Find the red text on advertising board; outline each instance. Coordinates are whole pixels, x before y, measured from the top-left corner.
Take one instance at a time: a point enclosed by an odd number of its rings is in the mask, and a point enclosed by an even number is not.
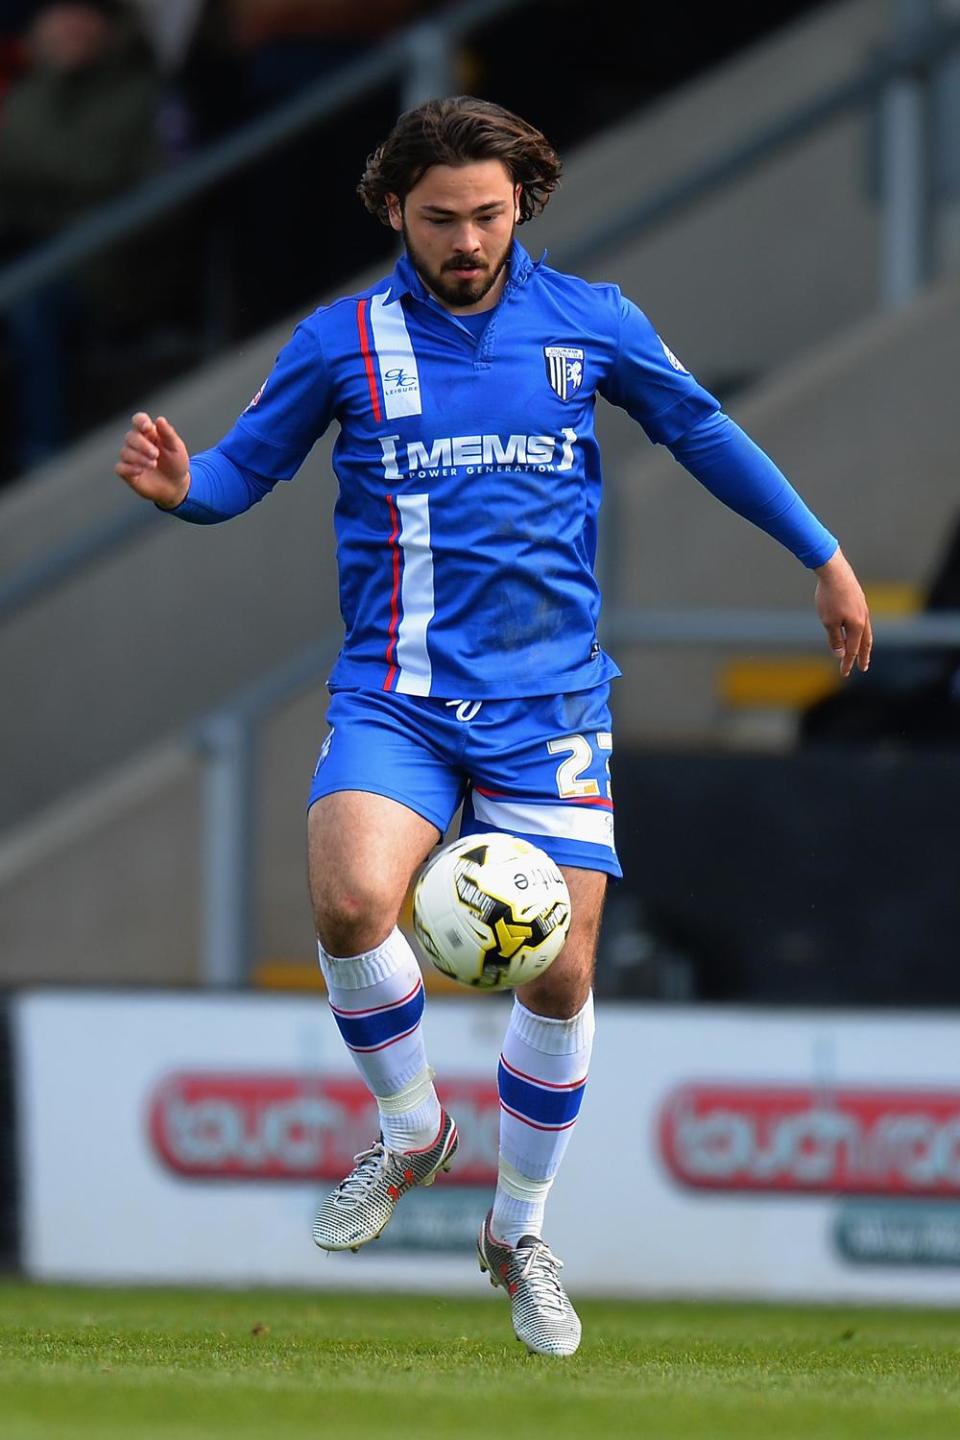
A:
[[[352,1168],[354,1155],[367,1147],[377,1132],[377,1113],[369,1092],[359,1080],[318,1077],[307,1074],[182,1072],[166,1076],[153,1092],[148,1105],[147,1128],[153,1152],[164,1166],[182,1177],[257,1180],[338,1180]],[[496,1184],[499,1099],[495,1082],[455,1079],[438,1088],[443,1101],[456,1116],[461,1140],[457,1160],[447,1182],[464,1185]]]
[[[889,1090],[848,1088],[825,1091],[808,1087],[691,1083],[672,1091],[660,1108],[659,1149],[672,1178],[686,1186],[709,1190],[869,1194],[960,1198],[960,1091]]]

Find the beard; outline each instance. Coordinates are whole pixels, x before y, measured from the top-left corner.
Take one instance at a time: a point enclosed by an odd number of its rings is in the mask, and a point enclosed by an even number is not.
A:
[[[432,268],[412,242],[404,219],[402,227],[403,240],[411,262],[425,284],[439,300],[448,306],[463,308],[477,304],[489,293],[508,263],[513,243],[515,226],[511,227],[510,236],[501,255],[492,264],[479,256],[454,255],[444,262],[439,269]],[[456,275],[453,267],[466,261],[477,264],[481,267],[471,276]]]

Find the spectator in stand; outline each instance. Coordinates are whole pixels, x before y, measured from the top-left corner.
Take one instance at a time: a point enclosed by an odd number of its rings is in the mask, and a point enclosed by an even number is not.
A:
[[[62,0],[41,5],[27,34],[28,67],[11,85],[0,113],[0,261],[7,263],[53,237],[77,218],[147,175],[162,160],[156,129],[158,87],[153,59],[129,10],[118,0]],[[13,386],[18,406],[17,459],[22,470],[51,455],[66,439],[68,420],[68,358],[71,339],[92,326],[111,329],[133,292],[116,252],[104,262],[88,264],[72,276],[26,296],[6,314],[6,327],[13,363]]]

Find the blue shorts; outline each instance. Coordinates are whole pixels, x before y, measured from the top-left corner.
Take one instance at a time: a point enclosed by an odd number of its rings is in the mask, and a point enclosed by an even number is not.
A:
[[[359,689],[339,689],[332,694],[327,718],[330,729],[320,752],[309,795],[309,806],[321,797],[344,789],[371,792],[394,799],[432,823],[443,836],[462,802],[461,835],[498,830],[522,837],[546,851],[558,864],[622,875],[614,846],[613,804],[608,770],[612,746],[608,684],[569,695],[487,700],[451,700]]]

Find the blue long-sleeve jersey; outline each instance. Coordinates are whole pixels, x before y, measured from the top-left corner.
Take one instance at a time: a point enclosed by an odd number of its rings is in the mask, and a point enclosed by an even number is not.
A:
[[[197,523],[216,522],[242,512],[297,471],[314,443],[335,419],[340,426],[332,457],[340,488],[334,515],[345,642],[330,679],[331,688],[358,687],[451,698],[517,697],[586,689],[620,673],[596,640],[600,595],[593,572],[602,474],[593,420],[597,394],[622,407],[719,498],[773,535],[810,567],[826,561],[837,545],[778,470],[671,354],[643,313],[612,284],[592,284],[534,262],[515,240],[504,294],[480,334],[431,298],[405,255],[390,276],[363,292],[319,309],[298,326],[262,389],[215,449],[192,456],[189,496],[172,514]]]

